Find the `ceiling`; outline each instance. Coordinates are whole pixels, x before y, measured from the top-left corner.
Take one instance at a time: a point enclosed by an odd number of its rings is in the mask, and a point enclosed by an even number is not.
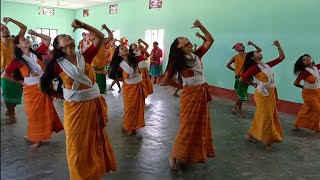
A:
[[[4,0],[6,1],[20,3],[31,4],[48,7],[54,7],[70,9],[80,9],[98,5],[103,4],[117,2],[121,0]]]

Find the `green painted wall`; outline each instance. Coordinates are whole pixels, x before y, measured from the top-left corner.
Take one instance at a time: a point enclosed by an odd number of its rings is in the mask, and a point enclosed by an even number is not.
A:
[[[281,42],[286,54],[286,60],[281,64],[274,68],[280,99],[296,102],[302,102],[301,94],[301,90],[292,85],[295,78],[292,73],[295,60],[301,55],[308,52],[320,64],[320,53],[319,49],[320,35],[320,12],[317,7],[320,7],[320,1],[316,0],[215,0],[164,0],[162,9],[148,9],[148,0],[127,0],[118,3],[118,14],[114,15],[108,15],[108,4],[89,8],[90,13],[90,17],[82,17],[82,10],[76,10],[76,17],[97,27],[100,27],[102,23],[106,23],[111,29],[121,29],[121,36],[126,36],[131,41],[144,37],[145,29],[165,29],[165,41],[164,39],[166,58],[168,54],[168,49],[175,38],[179,36],[185,36],[195,43],[199,44],[202,42],[194,36],[197,30],[191,30],[192,23],[198,17],[212,34],[215,39],[215,43],[203,60],[207,79],[209,84],[229,89],[233,89],[234,79],[234,74],[224,66],[236,52],[231,49],[234,44],[239,41],[246,43],[249,39],[257,44],[263,49],[264,61],[267,61],[277,57],[277,49],[272,46],[272,42],[277,39]],[[76,32],[76,37],[80,39],[80,32]],[[247,47],[247,51],[252,50],[252,47]],[[249,92],[253,92],[252,88]]]
[[[71,24],[72,21],[75,17],[75,10],[69,10],[65,9],[55,8],[55,16],[47,16],[39,15],[38,10],[38,6],[19,3],[14,3],[1,0],[1,23],[4,16],[5,17],[10,17],[15,19],[25,24],[29,28],[27,29],[43,28],[58,29],[58,33],[73,34]],[[16,35],[19,31],[19,27],[18,27],[12,23],[8,23],[8,26],[12,35]]]
[[[319,49],[320,35],[320,12],[318,9],[320,6],[320,0],[222,0],[164,0],[162,9],[148,9],[148,0],[124,0],[119,3],[118,15],[108,15],[109,4],[101,5],[89,8],[90,17],[82,17],[82,9],[76,10],[70,10],[56,9],[56,16],[50,17],[39,16],[37,13],[37,7],[33,6],[11,3],[3,3],[1,0],[1,16],[8,14],[13,17],[28,17],[25,21],[27,25],[34,27],[39,26],[57,27],[61,33],[66,33],[74,35],[77,41],[81,39],[81,30],[78,30],[73,34],[70,25],[71,21],[75,17],[96,27],[100,28],[104,22],[112,29],[121,29],[121,36],[126,36],[130,41],[134,41],[140,38],[144,38],[146,29],[165,29],[165,35],[164,44],[166,48],[165,64],[167,61],[168,49],[175,38],[179,36],[187,36],[191,41],[200,45],[201,41],[195,37],[196,30],[191,29],[193,21],[197,18],[205,25],[215,38],[215,43],[203,60],[207,79],[209,84],[229,89],[233,89],[234,79],[234,74],[224,66],[236,52],[231,49],[234,44],[239,41],[244,42],[251,40],[257,44],[263,49],[264,61],[268,61],[277,57],[277,49],[271,45],[273,40],[277,39],[281,42],[286,54],[286,60],[281,64],[274,68],[280,99],[296,102],[302,102],[301,94],[301,90],[296,88],[292,85],[295,78],[292,73],[295,60],[301,55],[308,52],[313,57],[316,62],[320,63],[320,53]],[[248,51],[252,50],[251,46],[246,48]],[[250,93],[254,90],[250,88]],[[17,5],[13,8],[12,4]]]

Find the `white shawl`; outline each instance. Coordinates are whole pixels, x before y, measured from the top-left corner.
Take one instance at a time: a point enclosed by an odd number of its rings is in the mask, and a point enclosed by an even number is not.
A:
[[[57,62],[63,70],[68,76],[74,80],[71,90],[63,88],[64,99],[68,101],[77,101],[75,102],[90,100],[100,96],[100,92],[97,83],[93,84],[89,77],[84,73],[85,67],[85,61],[83,55],[79,54],[77,54],[77,66],[76,66],[71,63],[65,58],[61,58],[57,60]],[[83,84],[91,88],[89,88],[84,90],[77,90],[80,84]]]
[[[271,88],[275,87],[274,74],[274,73],[271,67],[267,64],[262,64],[265,66],[263,67],[262,65],[258,64],[259,69],[267,76],[268,80],[268,82],[266,83],[264,83],[255,78],[254,78],[257,84],[256,90],[265,96],[269,96],[268,88]]]
[[[22,57],[26,60],[30,69],[30,72],[29,77],[25,77],[24,80],[24,84],[28,85],[29,86],[34,85],[39,83],[40,81],[41,76],[45,73],[44,72],[41,67],[38,63],[38,59],[36,55],[34,53],[30,52],[29,56],[28,56],[24,54],[23,55]],[[35,76],[35,74],[38,74],[38,76]]]

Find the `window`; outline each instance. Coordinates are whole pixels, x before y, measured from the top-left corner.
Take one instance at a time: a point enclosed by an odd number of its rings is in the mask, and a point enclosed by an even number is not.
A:
[[[51,29],[50,32],[50,36],[52,41],[51,42],[52,44],[54,39],[57,35],[58,37],[58,30],[56,29]]]
[[[120,30],[112,30],[114,40],[115,39],[120,40]],[[121,44],[117,41],[116,44],[117,46]]]
[[[40,28],[36,28],[36,33],[42,34],[42,29]],[[42,40],[38,37],[36,37],[36,42],[40,43],[41,41]]]
[[[50,38],[51,36],[51,44],[52,44],[54,39],[58,34],[58,29],[41,28],[40,28],[36,28],[35,32],[36,31],[38,33],[48,35]],[[41,38],[37,37],[36,36],[36,41],[39,43],[41,43]]]
[[[46,28],[43,28],[42,30],[42,34],[49,36],[50,36],[50,29]]]
[[[164,37],[164,29],[161,29],[157,30],[146,30],[145,35],[145,40],[147,44],[148,42],[149,46],[148,52],[151,53],[151,51],[153,47],[153,42],[157,41],[158,43],[159,48],[164,52],[164,43],[163,45]]]

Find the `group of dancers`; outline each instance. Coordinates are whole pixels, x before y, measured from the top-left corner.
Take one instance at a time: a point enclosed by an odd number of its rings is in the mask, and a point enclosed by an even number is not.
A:
[[[106,100],[97,82],[101,77],[99,72],[105,70],[99,65],[104,63],[106,59],[98,57],[106,51],[104,45],[109,43],[113,38],[112,31],[105,25],[101,26],[109,33],[106,39],[103,33],[97,29],[79,20],[74,20],[71,25],[75,29],[84,29],[90,33],[90,45],[85,50],[77,54],[75,41],[70,35],[60,34],[53,41],[53,49],[49,63],[45,65],[42,60],[42,54],[47,51],[51,38],[29,29],[28,34],[41,38],[44,42],[34,51],[31,47],[30,42],[24,37],[27,30],[25,25],[9,17],[4,17],[5,24],[1,24],[1,85],[7,109],[8,122],[16,122],[15,106],[21,103],[22,92],[28,120],[27,139],[32,142],[31,149],[37,149],[43,141],[50,139],[52,132],[58,132],[64,129],[66,136],[66,151],[69,170],[71,179],[99,179],[105,172],[116,171],[116,163],[110,141],[105,130],[108,121]],[[209,103],[212,99],[209,88],[204,74],[202,58],[214,43],[214,39],[210,33],[200,21],[196,20],[193,24],[193,28],[199,28],[203,34],[199,36],[204,40],[203,44],[195,50],[189,39],[184,37],[177,37],[171,45],[168,63],[162,83],[165,86],[172,86],[182,90],[180,104],[180,125],[169,160],[169,164],[172,170],[179,171],[178,161],[182,163],[204,163],[208,157],[215,157],[209,108]],[[247,136],[247,141],[262,141],[266,146],[267,150],[272,151],[272,145],[282,141],[283,135],[277,109],[277,92],[272,67],[282,62],[286,57],[279,41],[274,41],[274,45],[278,49],[279,57],[264,64],[260,48],[253,43],[249,41],[249,45],[255,46],[258,50],[246,53],[243,43],[237,43],[233,48],[240,53],[232,58],[227,67],[236,72],[236,89],[239,99],[233,109],[240,117],[244,116],[241,109],[242,101],[248,100],[247,95],[247,86],[252,86],[256,89],[254,96],[256,107],[255,115]],[[148,69],[145,63],[150,55],[147,51],[148,46],[144,41],[139,40],[144,46],[133,44],[129,46],[123,41],[115,48],[110,65],[110,77],[124,82],[122,86],[124,106],[123,129],[127,135],[132,135],[139,129],[145,126],[144,112],[145,108],[145,98],[153,92],[152,83],[148,74]],[[309,55],[302,55],[295,64],[294,71],[298,77],[294,84],[303,89],[304,104],[299,112],[293,130],[298,130],[300,126],[315,131],[318,138],[320,138],[320,77],[319,72],[320,64],[316,65]],[[53,105],[54,98],[64,99],[64,126],[59,118]],[[14,39],[10,39],[10,32],[6,25],[9,21],[20,27],[20,32]],[[178,73],[181,81],[175,81]],[[230,67],[233,62],[236,68]],[[303,79],[305,84],[299,85]]]

